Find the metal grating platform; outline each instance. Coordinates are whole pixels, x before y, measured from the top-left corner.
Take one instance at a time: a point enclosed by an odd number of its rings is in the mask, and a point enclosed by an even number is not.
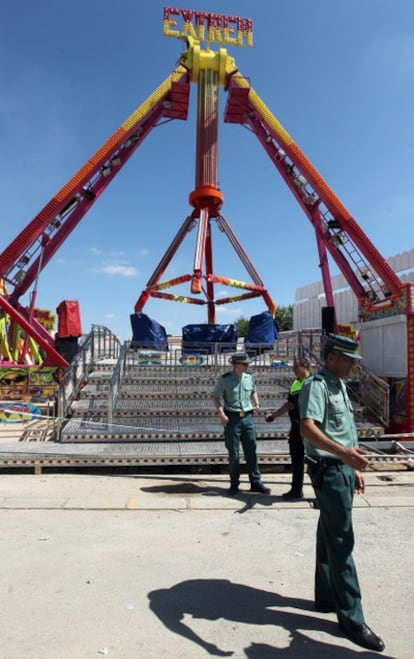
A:
[[[206,416],[201,411],[199,415],[185,416],[177,414],[161,415],[152,414],[131,416],[127,415],[119,417],[114,423],[110,425],[99,419],[78,419],[74,418],[67,422],[62,433],[62,442],[75,442],[97,440],[101,437],[105,441],[157,440],[161,439],[186,440],[203,439],[207,441],[221,439],[223,432],[222,427],[215,415]],[[280,419],[272,424],[256,420],[255,425],[258,439],[264,439],[269,440],[277,438],[287,439],[290,427],[288,419]],[[358,437],[376,439],[383,434],[382,428],[378,428],[369,423],[358,422]]]
[[[108,443],[101,441],[87,444],[63,444],[51,442],[29,444],[19,443],[0,445],[0,468],[7,468],[81,467],[148,466],[179,465],[186,466],[228,464],[228,456],[223,442],[184,442],[174,441],[162,442],[146,441],[123,443],[114,442]],[[258,442],[258,454],[261,465],[290,464],[286,441],[272,441]],[[413,458],[406,455],[392,455],[368,453],[372,468],[386,467],[392,465],[400,465],[410,469],[414,468]]]
[[[138,398],[145,397],[162,396],[166,398],[175,398],[177,395],[189,397],[206,397],[210,400],[214,384],[179,382],[171,382],[167,383],[158,381],[148,382],[137,381],[133,384],[122,384],[120,392],[121,398]],[[260,398],[269,400],[269,404],[281,397],[286,397],[286,387],[276,384],[268,384],[260,386]],[[93,391],[93,387],[88,384],[86,391]]]

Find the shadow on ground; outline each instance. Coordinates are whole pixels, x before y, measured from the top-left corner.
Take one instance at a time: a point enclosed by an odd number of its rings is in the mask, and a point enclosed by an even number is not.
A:
[[[313,603],[308,600],[281,596],[276,593],[255,588],[221,579],[195,579],[181,582],[169,588],[152,591],[148,595],[151,610],[170,631],[183,637],[199,646],[211,655],[224,657],[234,655],[234,650],[221,648],[212,640],[203,639],[183,621],[186,615],[196,619],[213,620],[223,619],[246,625],[269,625],[281,627],[288,631],[291,639],[288,647],[280,648],[264,644],[253,643],[244,649],[247,659],[272,659],[283,656],[299,659],[307,658],[340,659],[355,657],[367,659],[379,655],[369,651],[348,649],[329,642],[323,642],[312,639],[303,634],[302,630],[322,632],[330,634],[334,637],[341,636],[337,623],[330,620],[309,615],[306,613],[313,610]],[[298,609],[298,612],[286,611],[285,608]],[[382,655],[386,659],[393,659]]]

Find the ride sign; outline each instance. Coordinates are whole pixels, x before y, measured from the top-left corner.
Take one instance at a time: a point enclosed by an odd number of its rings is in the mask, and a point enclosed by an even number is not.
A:
[[[198,10],[193,10],[164,7],[163,30],[163,35],[183,39],[190,37],[199,41],[213,42],[219,44],[226,44],[236,46],[253,46],[253,19],[212,13]]]

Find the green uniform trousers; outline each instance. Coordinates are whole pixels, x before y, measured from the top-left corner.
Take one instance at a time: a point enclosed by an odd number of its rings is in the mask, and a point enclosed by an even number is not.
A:
[[[228,416],[229,420],[224,429],[224,433],[225,445],[229,454],[229,463],[230,481],[232,486],[238,486],[240,481],[240,466],[239,462],[240,444],[241,442],[243,449],[250,481],[251,485],[260,483],[261,479],[260,469],[259,471],[256,449],[256,433],[253,422],[253,415],[249,414],[242,418],[236,414],[225,412]]]
[[[328,460],[326,468],[322,470],[322,477],[320,477],[320,468],[313,465],[307,468],[314,488],[320,511],[320,515],[317,528],[315,584],[315,607],[330,607],[337,612],[338,620],[345,628],[363,624],[364,620],[359,583],[352,553],[354,545],[354,536],[352,520],[352,509],[355,481],[355,473],[353,469],[339,461]]]

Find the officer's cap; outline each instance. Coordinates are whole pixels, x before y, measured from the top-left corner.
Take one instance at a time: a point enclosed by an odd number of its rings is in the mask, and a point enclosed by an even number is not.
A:
[[[243,352],[237,352],[232,355],[230,360],[232,364],[249,364],[250,360],[247,354]]]
[[[325,348],[329,348],[341,353],[343,355],[356,360],[362,359],[361,355],[358,352],[359,346],[358,342],[354,341],[354,340],[344,336],[332,334],[328,334],[325,343]]]

